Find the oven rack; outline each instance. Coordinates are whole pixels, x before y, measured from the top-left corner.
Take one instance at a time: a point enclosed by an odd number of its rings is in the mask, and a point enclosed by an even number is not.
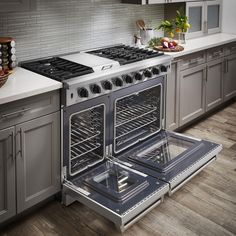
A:
[[[152,124],[151,125],[142,127],[143,128],[138,129],[133,132],[132,131],[132,136],[130,135],[125,135],[119,138],[116,138],[116,144],[119,149],[123,149],[119,146],[125,145],[124,146],[128,144],[126,143],[131,143],[128,145],[131,145],[137,140],[143,139],[149,136],[150,136],[160,130],[159,129],[157,126],[156,126]]]
[[[71,147],[72,147],[79,144],[92,139],[100,135],[101,133],[101,132],[92,127],[86,127],[77,123],[72,123],[71,126]]]
[[[115,127],[118,127],[125,124],[129,122],[137,119],[147,115],[157,110],[157,107],[152,105],[147,105],[141,104],[143,105],[135,105],[124,111],[118,113],[116,117],[116,123]]]
[[[76,172],[77,173],[76,171],[80,171],[79,172],[83,169],[89,166],[89,165],[93,165],[103,160],[103,158],[104,157],[100,156],[92,151],[91,152],[86,155],[86,156],[81,159],[72,160],[71,163],[71,172],[74,173]]]
[[[128,123],[124,126],[119,126],[117,129],[116,127],[116,132],[117,136],[115,138],[117,139],[129,134],[135,131],[151,124],[157,121],[157,117],[153,116],[152,114],[148,114],[148,115],[144,117],[144,116],[139,119],[136,119],[135,122],[130,122]]]
[[[84,142],[79,145],[78,145],[71,147],[71,160],[73,160],[82,156],[96,150],[97,149],[101,147],[101,144],[97,142],[94,143],[90,142]]]

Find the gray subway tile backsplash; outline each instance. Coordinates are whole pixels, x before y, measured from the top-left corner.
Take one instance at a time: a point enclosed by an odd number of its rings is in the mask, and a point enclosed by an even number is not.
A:
[[[17,41],[17,57],[19,61],[29,60],[44,57],[60,54],[64,54],[72,52],[94,48],[109,45],[121,43],[131,44],[133,41],[133,35],[138,32],[135,22],[138,19],[143,19],[151,26],[157,26],[164,15],[164,9],[163,5],[154,5],[144,6],[125,4],[120,4],[121,0],[49,0],[31,0],[36,2],[34,9],[30,11],[22,12],[7,12],[0,15],[0,36],[11,36]]]

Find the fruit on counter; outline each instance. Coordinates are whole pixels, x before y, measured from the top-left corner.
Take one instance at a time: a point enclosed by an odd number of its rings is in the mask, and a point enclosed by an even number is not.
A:
[[[177,40],[173,40],[172,42],[175,47],[178,45],[178,41]]]
[[[169,43],[167,42],[163,42],[162,44],[163,48],[168,48],[169,47]]]
[[[172,49],[175,48],[175,47],[172,42],[169,42],[168,44],[168,48]]]
[[[170,42],[170,39],[168,37],[164,37],[162,38],[161,39],[161,43],[166,42]]]

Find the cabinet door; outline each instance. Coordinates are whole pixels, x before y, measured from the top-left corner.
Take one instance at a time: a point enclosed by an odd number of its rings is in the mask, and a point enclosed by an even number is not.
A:
[[[5,11],[11,12],[12,10],[12,12],[16,11],[14,12],[21,10],[29,10],[30,8],[30,0],[1,0],[0,3],[0,12],[7,12]]]
[[[177,128],[178,128],[179,121],[179,117],[178,113],[179,109],[179,83],[178,78],[179,74],[178,69],[178,65],[177,63],[173,63],[171,66],[171,74],[168,75],[167,79],[167,83],[166,102],[166,128],[169,130],[173,130]]]
[[[217,33],[221,31],[221,27],[222,11],[222,1],[220,0],[215,0],[213,1],[207,1],[206,4],[206,10],[207,28],[208,34],[215,33]]]
[[[17,161],[16,165],[17,169],[17,209],[18,213],[34,205],[58,192],[60,189],[60,118],[59,112],[33,120],[16,126],[16,143]]]
[[[15,183],[15,164],[14,145],[15,147],[14,140],[14,128],[9,128],[0,131],[0,223],[8,219],[16,214]]]
[[[208,61],[207,72],[206,91],[206,109],[207,111],[215,107],[220,104],[223,100],[223,89],[222,91],[223,85],[223,58],[216,60],[209,62]]]
[[[206,78],[206,67],[205,65],[201,65],[181,72],[180,75],[180,125],[183,125],[188,122],[196,118],[201,115],[205,112],[205,85],[204,85]]]
[[[189,22],[191,26],[186,36],[188,38],[193,38],[201,36],[203,36],[204,32],[204,21],[205,15],[204,6],[204,2],[187,2],[186,5],[186,14],[189,19]]]
[[[225,101],[235,96],[236,94],[236,76],[235,78],[236,72],[236,56],[234,53],[233,55],[226,57],[225,66],[225,70],[223,82],[224,92],[224,99]]]

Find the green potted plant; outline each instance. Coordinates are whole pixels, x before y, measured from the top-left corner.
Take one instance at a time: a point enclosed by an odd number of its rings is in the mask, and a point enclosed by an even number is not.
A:
[[[167,36],[171,38],[175,37],[174,36],[174,26],[173,22],[166,20],[162,21],[161,21],[160,25],[157,27],[157,31],[158,30],[162,29],[166,35]]]
[[[177,9],[176,13],[177,13],[175,20],[174,18],[175,30],[175,31],[178,35],[178,37],[179,43],[185,43],[185,34],[190,27],[191,27],[188,21],[188,17],[179,11]],[[182,39],[182,42],[181,41]]]

